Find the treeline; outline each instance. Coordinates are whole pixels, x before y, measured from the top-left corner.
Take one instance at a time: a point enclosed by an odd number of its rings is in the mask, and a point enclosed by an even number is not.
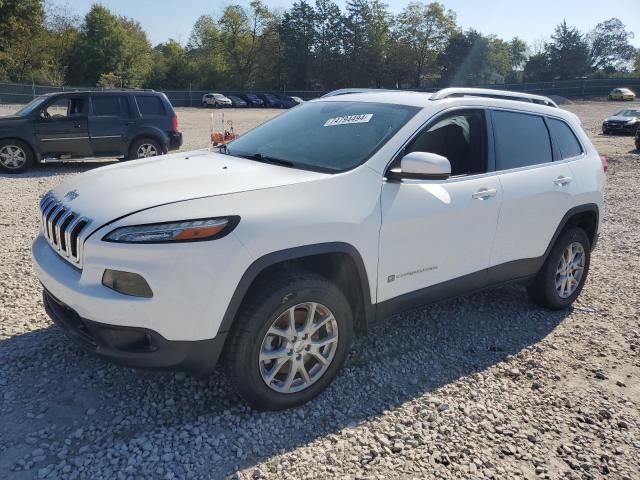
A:
[[[145,87],[161,89],[301,89],[324,90],[345,87],[371,87],[414,88],[640,74],[640,51],[628,43],[633,36],[620,19],[614,18],[598,24],[590,32],[582,32],[563,21],[546,42],[530,45],[517,37],[507,40],[473,30],[463,30],[457,23],[455,13],[439,3],[411,2],[395,16],[381,0],[349,0],[343,11],[331,0],[297,1],[287,10],[272,10],[259,0],[253,0],[248,7],[230,4],[219,16],[203,15],[196,20],[186,45],[172,39],[153,47],[139,22],[119,15],[96,3],[83,19],[66,7],[35,0],[0,0],[0,80],[65,85],[120,87]]]

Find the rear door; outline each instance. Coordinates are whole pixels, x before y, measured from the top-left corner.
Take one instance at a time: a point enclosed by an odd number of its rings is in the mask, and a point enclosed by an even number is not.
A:
[[[135,125],[135,119],[132,114],[132,109],[127,96],[110,94],[91,95],[91,107],[88,122],[92,149],[96,155],[122,155],[127,153],[127,148],[130,137],[129,133]]]
[[[577,186],[568,165],[552,142],[548,122],[543,116],[521,112],[502,110],[492,110],[492,118],[495,142],[496,168],[503,192],[503,200],[491,258],[491,266],[498,266],[512,261],[539,258],[544,254],[563,216],[573,206],[573,197],[577,191]]]
[[[88,100],[86,94],[70,94],[55,97],[40,110],[34,125],[35,134],[39,150],[43,156],[67,156],[85,157],[93,155],[89,138],[87,114],[88,110]]]

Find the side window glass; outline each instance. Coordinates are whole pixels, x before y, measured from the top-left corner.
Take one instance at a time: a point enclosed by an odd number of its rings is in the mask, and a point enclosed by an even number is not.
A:
[[[156,96],[148,96],[136,96],[135,98],[142,116],[162,116],[166,114],[165,109],[163,104],[160,98]]]
[[[104,95],[104,96],[92,96],[93,116],[112,116],[129,117],[129,107],[126,98],[121,96]]]
[[[559,120],[548,118],[547,121],[552,135],[560,151],[561,158],[564,159],[580,155],[583,151],[581,146],[571,128],[564,122]]]
[[[451,176],[482,173],[486,172],[486,134],[484,112],[479,110],[456,112],[456,113],[442,118],[422,132],[411,142],[405,150],[404,154],[416,151],[434,153],[446,157],[451,164]]]
[[[536,115],[502,111],[493,111],[492,113],[496,143],[496,170],[503,170],[551,162],[553,158],[550,139],[548,130],[542,117]]]
[[[40,116],[45,119],[60,119],[80,116],[84,115],[85,109],[85,99],[81,97],[60,97],[50,104],[40,112]]]

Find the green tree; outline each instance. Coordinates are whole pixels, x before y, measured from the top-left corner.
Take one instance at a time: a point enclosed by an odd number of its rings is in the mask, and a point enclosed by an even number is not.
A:
[[[344,70],[343,43],[345,32],[344,18],[337,4],[331,0],[316,0],[315,7],[316,14],[315,55],[314,70],[313,77],[317,80],[319,89],[332,89],[343,85],[344,78],[343,74]]]
[[[546,52],[541,52],[530,56],[524,67],[523,76],[523,81],[528,82],[545,81],[553,78],[549,57]]]
[[[47,4],[44,37],[45,60],[37,76],[42,82],[53,85],[64,85],[68,68],[71,63],[73,51],[78,38],[78,26],[81,22],[80,17],[67,5]]]
[[[146,86],[151,88],[162,89],[188,89],[189,85],[192,80],[190,64],[188,54],[180,43],[172,39],[166,42],[158,45],[153,49],[152,56],[152,66],[146,80]]]
[[[590,69],[590,57],[589,46],[586,40],[582,34],[577,28],[568,26],[565,19],[562,23],[557,26],[551,42],[546,45],[546,52],[549,59],[549,63],[550,69],[554,76],[560,79],[573,79],[585,75]]]
[[[628,41],[634,37],[633,32],[627,31],[623,22],[615,17],[598,24],[587,36],[590,46],[591,67],[595,70],[599,70],[609,73],[627,70],[633,60],[636,50]]]
[[[292,88],[309,89],[311,67],[313,59],[313,50],[316,38],[316,13],[312,6],[305,0],[295,1],[292,7],[283,16],[280,34],[285,46],[285,53],[287,77],[287,85]]]
[[[44,11],[42,0],[0,0],[0,77],[13,81],[30,81],[33,73],[43,62],[43,34]]]
[[[210,15],[202,15],[196,21],[192,30],[186,49],[196,77],[197,78],[198,88],[212,88],[220,82],[224,72],[220,33],[215,19]]]

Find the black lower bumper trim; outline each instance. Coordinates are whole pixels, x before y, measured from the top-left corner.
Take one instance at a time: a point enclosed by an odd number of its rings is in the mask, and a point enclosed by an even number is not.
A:
[[[181,132],[172,132],[169,136],[169,142],[168,149],[171,150],[176,150],[180,148],[182,146],[183,142],[183,137]]]
[[[43,302],[47,313],[54,323],[60,327],[72,341],[88,352],[118,364],[139,368],[163,369],[184,371],[198,377],[202,377],[212,373],[223,348],[227,333],[222,333],[211,339],[192,341],[169,341],[153,330],[135,327],[127,327],[105,324],[82,318],[73,310],[60,301],[45,289],[43,293]]]

